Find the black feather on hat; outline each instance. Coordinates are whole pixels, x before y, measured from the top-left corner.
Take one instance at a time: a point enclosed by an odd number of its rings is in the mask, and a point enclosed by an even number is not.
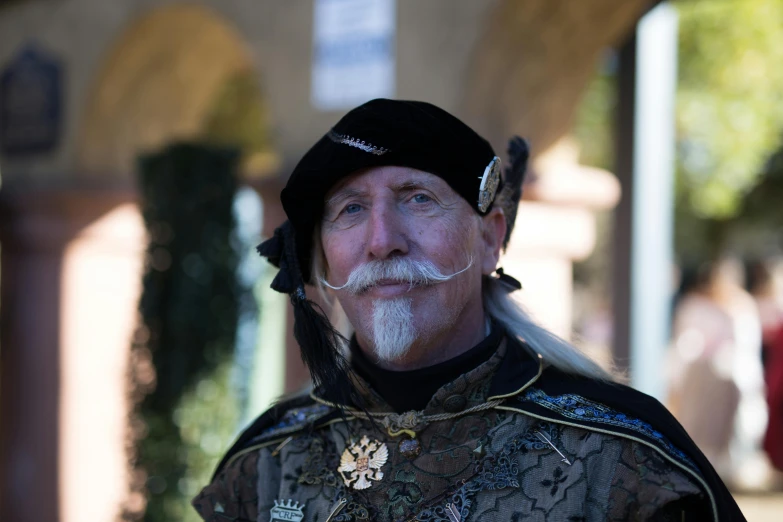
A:
[[[506,187],[500,175],[500,162],[489,143],[457,118],[436,106],[424,102],[375,99],[349,112],[305,154],[296,167],[280,196],[288,220],[276,230],[274,236],[258,247],[259,253],[280,269],[271,286],[277,291],[290,294],[295,316],[294,334],[319,395],[334,402],[363,407],[349,379],[350,367],[342,354],[346,341],[333,327],[320,307],[306,297],[305,284],[312,282],[313,236],[324,209],[324,197],[338,181],[358,171],[379,166],[400,166],[413,168],[440,176],[482,216],[490,211],[499,192],[503,197],[509,231],[502,246],[506,247],[516,214],[528,155],[527,143],[517,137],[510,143],[511,166],[506,172]],[[500,276],[516,281],[501,272]]]
[[[514,136],[509,140],[508,151],[509,164],[504,173],[504,188],[498,198],[502,203],[506,217],[507,227],[506,234],[503,243],[503,249],[507,248],[515,224],[518,207],[523,193],[523,187],[529,156],[529,145],[524,139],[518,136]]]

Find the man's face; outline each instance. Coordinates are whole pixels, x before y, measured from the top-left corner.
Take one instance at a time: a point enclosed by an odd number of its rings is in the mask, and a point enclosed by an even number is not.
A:
[[[445,349],[451,339],[474,338],[476,329],[483,333],[484,316],[481,298],[481,275],[491,273],[497,263],[500,239],[505,231],[505,223],[499,210],[482,220],[463,198],[438,176],[406,167],[377,167],[354,175],[335,187],[327,196],[320,237],[326,262],[325,279],[333,286],[344,285],[353,271],[369,262],[402,259],[430,263],[444,275],[458,274],[446,281],[435,284],[415,285],[396,279],[385,279],[366,289],[355,293],[338,289],[335,294],[356,331],[359,344],[384,359],[424,365],[446,359],[430,349]],[[407,338],[405,351],[395,347],[390,354],[376,344],[397,335]]]

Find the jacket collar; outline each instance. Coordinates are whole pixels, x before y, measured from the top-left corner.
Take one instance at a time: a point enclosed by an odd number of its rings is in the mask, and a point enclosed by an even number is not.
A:
[[[487,400],[509,397],[520,393],[539,378],[544,368],[544,360],[530,346],[512,337],[507,335],[506,340],[508,346],[502,361],[494,375],[488,393]]]
[[[543,369],[543,362],[540,356],[531,356],[532,350],[526,345],[510,337],[504,333],[497,350],[488,360],[446,384],[437,390],[422,412],[427,415],[446,413],[455,413],[489,401],[513,396],[521,392],[538,379]],[[391,412],[392,408],[365,380],[352,372],[354,384],[368,412]],[[345,408],[343,404],[334,406]]]

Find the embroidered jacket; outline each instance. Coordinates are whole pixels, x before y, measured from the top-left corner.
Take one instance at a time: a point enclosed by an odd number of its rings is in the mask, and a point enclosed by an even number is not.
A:
[[[261,522],[278,520],[329,521],[379,520],[384,521],[619,521],[745,520],[709,464],[672,417],[657,401],[624,386],[567,376],[530,357],[524,346],[508,339],[490,360],[438,390],[422,413],[428,417],[409,430],[347,415],[313,396],[292,400],[263,415],[243,434],[218,467],[214,479],[192,502],[205,521]],[[391,411],[381,398],[370,390],[366,398],[372,412]]]

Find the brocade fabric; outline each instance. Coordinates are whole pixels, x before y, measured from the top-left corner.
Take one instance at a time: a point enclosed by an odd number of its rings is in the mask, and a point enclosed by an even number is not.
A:
[[[625,521],[710,520],[705,492],[687,471],[688,463],[676,460],[677,448],[670,448],[675,456],[636,439],[583,427],[539,419],[517,410],[495,408],[430,423],[416,433],[422,452],[414,458],[406,458],[398,449],[401,437],[391,437],[379,424],[360,419],[334,419],[328,424],[296,432],[289,441],[278,425],[264,432],[257,443],[236,456],[194,500],[193,505],[206,522],[270,522],[275,505],[292,499],[302,507],[303,521],[477,521]],[[381,469],[384,477],[362,491],[346,487],[338,470],[342,451],[365,436],[386,444],[390,455]],[[457,394],[465,397],[465,409],[486,402],[490,381],[503,356],[504,346],[485,364],[442,387],[427,405],[426,415],[445,413],[446,399]],[[389,411],[381,398],[369,389],[367,398],[373,411]],[[313,405],[310,410],[289,413],[288,418],[304,418],[320,405]]]

